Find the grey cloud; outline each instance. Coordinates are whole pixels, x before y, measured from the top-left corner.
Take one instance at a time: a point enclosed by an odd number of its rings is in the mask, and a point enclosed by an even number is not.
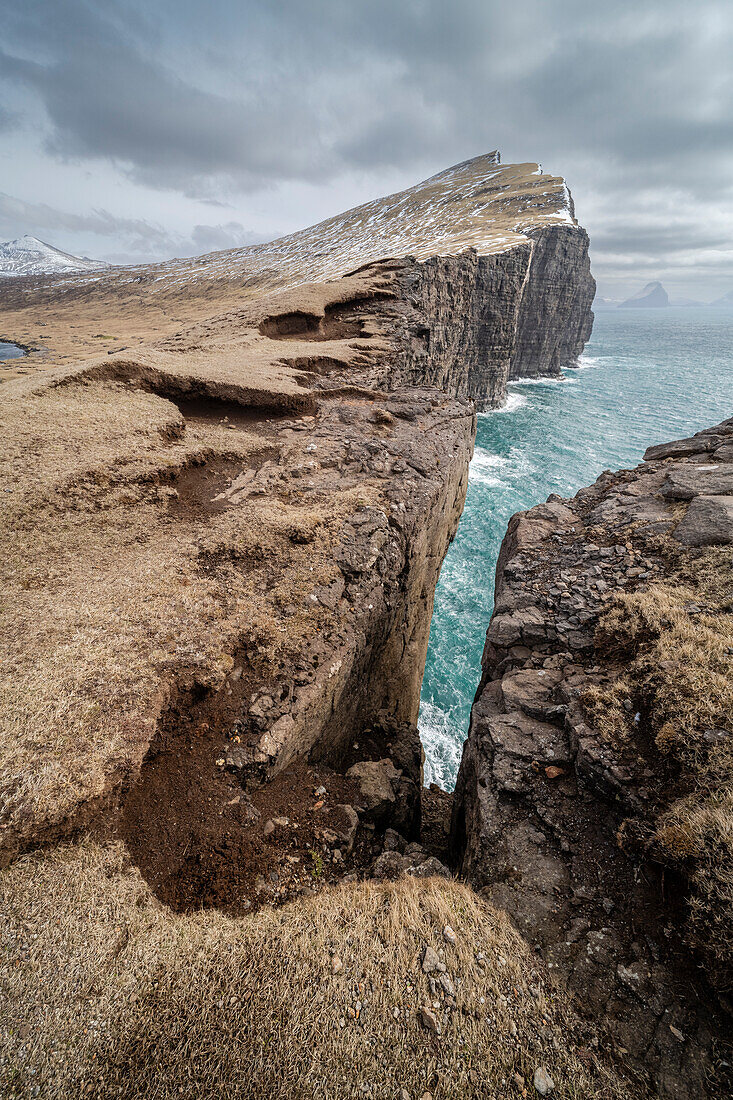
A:
[[[39,203],[29,203],[9,195],[0,193],[0,238],[16,237],[26,233],[42,237],[59,233],[92,234],[101,238],[98,257],[113,262],[140,263],[175,255],[183,257],[256,243],[266,238],[247,230],[237,220],[215,225],[198,224],[193,227],[190,236],[169,232],[163,227],[145,220],[116,217],[104,210],[93,211],[89,214],[79,215]],[[111,249],[107,242],[114,242]]]
[[[318,158],[319,136],[313,132],[295,88],[275,90],[266,98],[259,97],[254,86],[240,99],[203,90],[147,53],[135,36],[76,0],[55,0],[42,25],[31,19],[18,19],[15,36],[27,47],[36,34],[52,59],[32,60],[8,49],[0,52],[0,75],[23,84],[40,97],[51,125],[47,148],[61,158],[107,159],[126,168],[132,176],[149,184],[195,193],[208,181],[227,176],[246,189],[279,178],[317,178],[328,167]],[[80,24],[84,33],[73,33]]]
[[[17,127],[20,122],[20,118],[19,114],[8,109],[0,105],[0,133],[9,131]]]
[[[709,249],[728,249],[733,253],[733,232],[729,229],[709,225],[702,229],[695,221],[686,224],[664,225],[619,225],[611,229],[601,229],[593,235],[593,248],[596,253],[631,255],[672,255]]]
[[[224,203],[239,195],[299,181],[324,186],[349,175],[369,173],[379,194],[381,175],[392,170],[420,176],[498,145],[508,160],[536,160],[569,179],[582,218],[585,209],[601,267],[612,254],[660,259],[707,246],[710,218],[730,207],[733,166],[733,83],[727,77],[733,45],[733,16],[728,0],[666,0],[606,0],[603,6],[582,0],[451,0],[417,0],[395,4],[393,0],[278,0],[215,0],[162,0],[151,6],[139,0],[23,0],[6,0],[8,16],[0,74],[23,87],[29,103],[43,104],[47,153],[65,161],[104,162],[137,183]],[[652,217],[655,201],[661,211],[677,205],[690,216],[665,234]],[[190,243],[235,238],[242,231],[208,226],[208,238],[192,230]],[[614,203],[630,212],[626,224],[614,214]]]

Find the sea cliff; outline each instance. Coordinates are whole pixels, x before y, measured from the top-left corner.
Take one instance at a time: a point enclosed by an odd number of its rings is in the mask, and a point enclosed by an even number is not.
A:
[[[483,895],[512,915],[522,933],[569,983],[586,1011],[607,1021],[614,1041],[656,1094],[683,1098],[723,1094],[727,1086],[711,1084],[731,1034],[728,994],[730,988],[731,790],[731,546],[733,542],[733,421],[726,421],[691,438],[651,447],[639,468],[604,474],[572,499],[553,498],[511,520],[497,564],[495,608],[486,638],[482,675],[458,778],[453,814],[453,848],[460,871]]]
[[[591,322],[587,243],[562,180],[490,154],[278,242],[169,264],[76,276],[5,281],[2,328],[35,351],[4,372],[0,396],[4,493],[0,817],[3,938],[0,1080],[4,1094],[99,1097],[259,1097],[422,1095],[426,1088],[456,1097],[506,1094],[535,1081],[583,1096],[629,1097],[624,1075],[601,1048],[595,1023],[582,1020],[549,971],[501,914],[451,878],[442,826],[449,796],[422,790],[422,752],[415,726],[436,578],[462,511],[479,408],[501,404],[510,373],[555,372],[575,360]]]

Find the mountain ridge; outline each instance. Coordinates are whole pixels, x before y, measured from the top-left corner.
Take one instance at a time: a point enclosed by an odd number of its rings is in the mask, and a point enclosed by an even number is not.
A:
[[[0,278],[15,278],[28,275],[69,274],[108,270],[110,265],[102,261],[96,261],[89,258],[76,256],[55,247],[27,233],[22,237],[0,243]]]

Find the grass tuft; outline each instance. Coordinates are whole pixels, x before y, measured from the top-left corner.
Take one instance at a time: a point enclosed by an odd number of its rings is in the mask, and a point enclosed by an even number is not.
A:
[[[733,986],[733,650],[733,559],[729,548],[721,546],[695,556],[675,551],[667,582],[617,596],[598,627],[597,649],[615,658],[623,669],[611,682],[588,689],[583,700],[595,725],[608,740],[620,746],[634,736],[633,713],[639,711],[679,795],[660,812],[652,845],[659,857],[685,871],[692,885],[689,928],[692,939],[708,959],[711,980],[726,990]]]
[[[395,1097],[403,1087],[415,1099],[429,1089],[437,1100],[519,1096],[515,1073],[530,1091],[533,1069],[544,1064],[555,1081],[558,1097],[620,1100],[632,1094],[593,1054],[596,1034],[576,1017],[535,956],[502,914],[485,905],[466,887],[441,880],[351,883],[277,910],[263,909],[251,918],[232,920],[214,911],[179,917],[156,903],[120,845],[101,846],[88,842],[22,858],[0,877],[3,950],[0,965],[0,1092],[6,1100],[25,1097],[34,1086],[44,1098],[94,1097],[217,1100],[222,1097],[281,1099],[362,1097],[367,1084],[373,1097]],[[456,1010],[448,1013],[445,994],[432,990],[420,962],[427,944],[440,953],[455,987]],[[432,1006],[441,1034],[428,1032],[418,1019],[421,1006]],[[447,923],[456,931],[456,945],[446,943],[441,932]]]

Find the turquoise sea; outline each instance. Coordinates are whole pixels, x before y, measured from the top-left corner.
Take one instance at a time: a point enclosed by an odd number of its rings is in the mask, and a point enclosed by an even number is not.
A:
[[[517,511],[527,509],[553,493],[569,497],[604,471],[637,465],[648,445],[691,434],[733,415],[733,312],[708,308],[598,312],[592,336],[578,368],[566,371],[563,380],[512,383],[505,408],[479,416],[475,454],[470,469],[468,497],[457,535],[446,557],[437,590],[418,722],[426,754],[425,780],[453,789],[478,679],[484,640],[492,609],[495,565],[508,520]]]

